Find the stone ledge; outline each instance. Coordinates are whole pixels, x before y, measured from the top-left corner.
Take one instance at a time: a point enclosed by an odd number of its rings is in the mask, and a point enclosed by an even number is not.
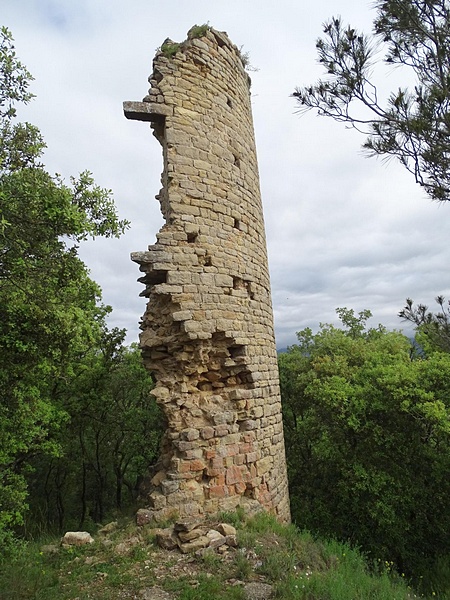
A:
[[[156,121],[162,117],[171,116],[173,115],[173,107],[158,103],[147,102],[125,101],[123,104],[123,109],[125,117],[130,120],[149,121],[151,122]]]

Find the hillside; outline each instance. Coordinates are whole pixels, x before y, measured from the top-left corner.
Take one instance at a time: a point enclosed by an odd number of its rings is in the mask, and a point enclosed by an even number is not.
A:
[[[293,526],[283,526],[267,515],[261,514],[247,520],[238,514],[222,514],[217,521],[208,523],[207,528],[216,529],[223,521],[237,528],[236,544],[184,554],[177,549],[167,550],[160,548],[156,542],[158,531],[150,526],[138,527],[132,521],[110,524],[93,534],[94,542],[83,546],[61,547],[59,538],[31,544],[11,563],[0,565],[0,599],[5,600],[110,600],[134,599],[141,600],[209,600],[213,599],[258,600],[271,599],[346,600],[360,599],[399,600],[420,597],[414,595],[403,580],[391,578],[389,565],[384,565],[377,574],[370,574],[362,556],[345,545],[334,542],[315,541],[309,533],[301,533]]]

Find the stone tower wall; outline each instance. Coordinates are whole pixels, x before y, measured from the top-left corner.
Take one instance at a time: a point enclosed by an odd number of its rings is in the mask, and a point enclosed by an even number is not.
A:
[[[185,517],[211,514],[241,506],[250,511],[262,507],[285,521],[290,519],[279,386],[264,226],[250,102],[250,82],[238,50],[225,34],[209,28],[201,38],[194,37],[194,27],[173,57],[157,52],[149,93],[142,102],[126,102],[123,107],[128,118],[149,121],[163,149],[162,188],[158,196],[165,223],[149,250],[131,255],[144,274],[140,280],[147,286],[142,294],[149,298],[140,340],[146,367],[153,373],[156,383],[153,393],[168,419],[160,461],[147,497],[154,517],[163,519],[175,513]],[[162,49],[177,49],[168,39]]]

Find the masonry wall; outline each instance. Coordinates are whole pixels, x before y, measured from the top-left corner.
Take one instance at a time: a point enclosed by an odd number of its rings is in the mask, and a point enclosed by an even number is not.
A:
[[[239,52],[225,34],[209,28],[203,37],[194,37],[195,29],[171,58],[159,51],[154,60],[149,93],[142,102],[123,103],[126,117],[150,122],[163,150],[162,188],[157,196],[166,222],[149,251],[133,253],[132,259],[139,264],[149,303],[143,318],[140,342],[146,367],[154,374],[156,385],[153,393],[168,419],[160,461],[147,494],[153,517],[163,519],[175,513],[181,516],[197,516],[240,507],[252,511],[262,507],[287,522],[290,517],[277,364],[264,227],[250,101],[250,83]],[[162,49],[175,49],[167,39]]]

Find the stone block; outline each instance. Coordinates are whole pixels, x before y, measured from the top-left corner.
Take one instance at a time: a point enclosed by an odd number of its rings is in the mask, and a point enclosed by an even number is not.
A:
[[[150,510],[142,508],[136,512],[136,524],[139,526],[143,526],[151,522],[152,518],[152,514]]]
[[[161,470],[162,471],[159,471],[153,476],[150,483],[156,487],[160,485],[162,481],[166,478],[166,472]]]
[[[82,531],[75,532],[70,531],[65,533],[65,534],[61,539],[61,545],[66,547],[73,546],[80,546],[94,543],[94,540],[91,535],[87,532],[80,532]]]
[[[231,535],[236,536],[237,534],[236,528],[230,524],[226,523],[220,523],[217,527],[217,529],[222,535],[226,537]]]
[[[227,468],[225,476],[226,484],[228,485],[232,485],[243,481],[242,473],[241,469],[237,466],[236,465],[232,465]]]
[[[197,528],[190,531],[184,532],[186,531],[180,531],[177,535],[181,542],[184,543],[192,541],[206,534],[206,532],[205,528]]]
[[[183,554],[193,553],[204,548],[208,548],[210,541],[207,536],[201,536],[190,542],[184,543],[178,542],[178,546],[180,550]]]
[[[219,531],[212,529],[208,531],[206,535],[210,541],[209,546],[211,549],[217,548],[225,544],[226,542],[226,537],[219,532]]]
[[[149,495],[149,499],[150,505],[154,510],[158,510],[163,509],[166,505],[166,497],[158,491],[154,491]]]
[[[195,459],[190,461],[190,470],[193,471],[201,471],[206,468],[206,465],[204,461],[199,459]]]
[[[189,428],[184,430],[180,432],[180,438],[187,441],[193,441],[199,438],[200,437],[200,433],[197,429],[193,428]]]
[[[191,319],[192,317],[192,311],[190,311],[184,310],[186,311],[182,311],[174,312],[172,315],[173,320],[176,321],[187,321]]]
[[[253,452],[249,452],[246,456],[246,462],[248,463],[252,463],[257,461],[258,457],[258,453],[255,451]]]
[[[267,473],[271,468],[273,464],[273,459],[270,455],[266,457],[261,459],[256,463],[257,472],[258,476],[261,476]]]
[[[156,535],[156,541],[158,545],[162,548],[166,550],[172,550],[177,547],[178,541],[174,533],[172,527],[167,529],[163,529],[158,531]]]
[[[209,497],[210,499],[215,498],[223,498],[229,495],[229,491],[227,486],[223,485],[218,485],[214,486],[210,486],[208,492],[209,490]]]
[[[200,432],[202,439],[207,440],[208,440],[214,437],[214,428],[209,426],[208,427],[204,427]]]
[[[218,425],[214,427],[215,433],[215,437],[222,437],[226,436],[229,432],[229,426],[227,425]]]
[[[179,487],[179,482],[174,480],[165,480],[161,482],[161,490],[164,496],[168,496],[168,495],[177,491],[178,491]]]
[[[189,532],[194,530],[202,525],[202,519],[196,518],[189,518],[185,519],[181,519],[176,521],[174,526],[174,530],[176,533],[183,532]]]

